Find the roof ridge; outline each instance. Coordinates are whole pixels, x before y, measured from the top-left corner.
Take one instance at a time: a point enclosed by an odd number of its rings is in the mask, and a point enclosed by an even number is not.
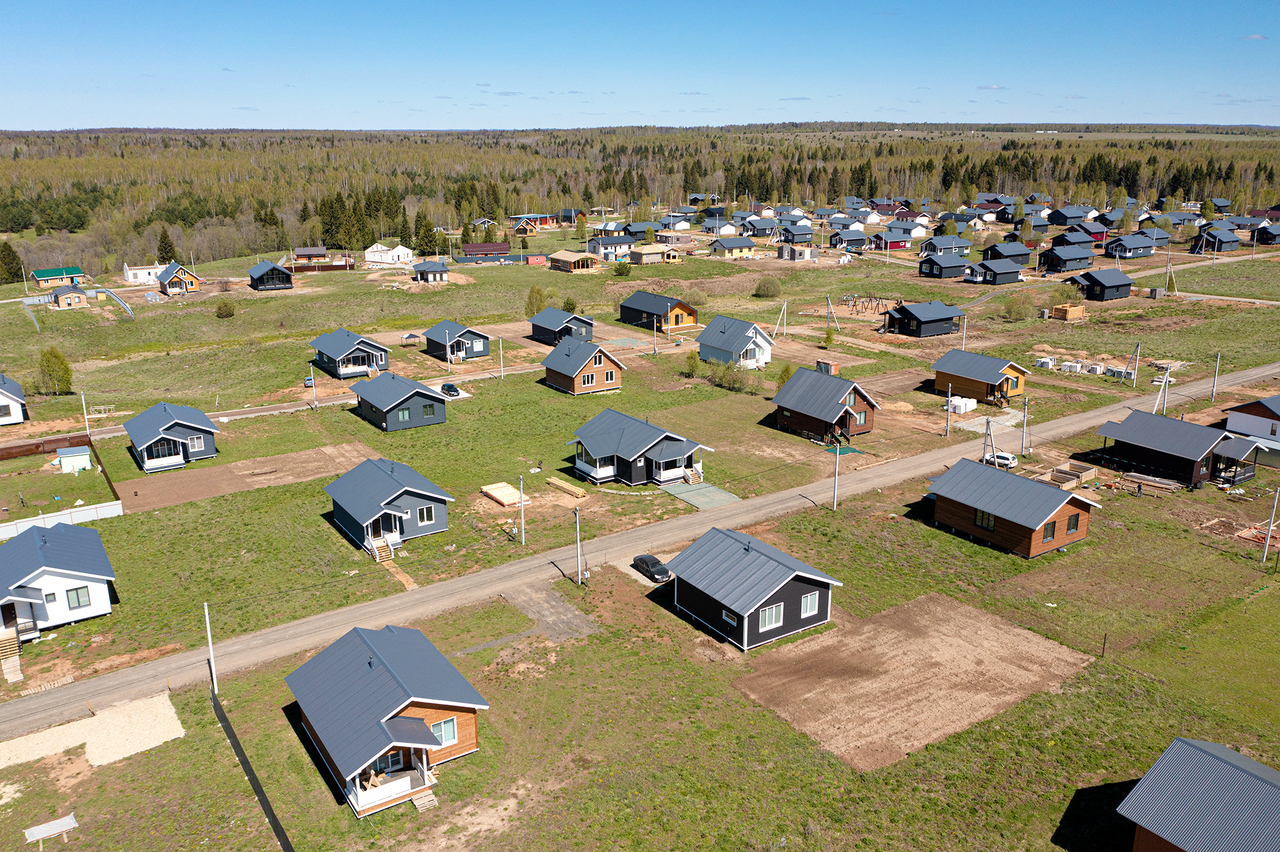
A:
[[[388,629],[392,630],[396,629],[394,625],[387,625],[379,630],[374,630],[367,628],[356,628],[359,632],[358,634],[364,644],[406,695],[413,697],[413,692],[372,642],[370,642],[366,634],[377,635]],[[383,724],[386,720],[382,720],[379,724]]]

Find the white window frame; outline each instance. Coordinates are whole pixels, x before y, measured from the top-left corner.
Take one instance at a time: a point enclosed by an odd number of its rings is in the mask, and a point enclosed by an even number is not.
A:
[[[603,366],[604,358],[603,353],[597,352],[593,358],[593,366],[598,367]]]
[[[605,373],[605,383],[611,383],[615,381],[615,371],[611,370],[607,370]]]
[[[387,773],[402,770],[404,765],[402,753],[397,749],[381,756],[374,761],[369,767],[370,771],[376,774],[380,772]]]
[[[430,728],[433,734],[442,743],[442,747],[447,747],[458,743],[457,728],[457,717],[455,716],[431,724]],[[450,725],[452,730],[451,738],[446,739],[444,734],[446,725]]]
[[[595,385],[595,373],[587,373],[582,375],[582,387],[590,387]]]
[[[801,618],[808,618],[817,614],[819,609],[820,595],[818,591],[814,591],[804,595],[801,599]]]
[[[759,628],[760,632],[777,629],[782,626],[784,612],[782,603],[778,603],[767,607],[764,607],[759,610]]]
[[[203,435],[194,435],[189,437],[188,442],[189,451],[203,451]]]
[[[418,507],[417,515],[417,519],[419,526],[423,526],[434,523],[434,506],[427,505]]]

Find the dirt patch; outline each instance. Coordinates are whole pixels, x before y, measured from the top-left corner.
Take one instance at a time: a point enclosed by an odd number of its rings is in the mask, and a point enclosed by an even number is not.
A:
[[[881,409],[885,411],[904,413],[914,411],[914,406],[904,401],[886,401],[881,404]]]
[[[23,789],[21,785],[14,783],[0,783],[0,807],[17,799],[21,794]]]
[[[83,749],[76,749],[48,756],[39,761],[38,766],[48,774],[60,793],[65,794],[90,777],[92,769]]]
[[[768,653],[754,661],[754,672],[735,683],[746,696],[772,709],[860,772],[883,767],[1017,704],[1031,694],[1055,688],[1080,670],[1093,658],[942,595],[930,594],[860,621],[833,607],[837,628]]]

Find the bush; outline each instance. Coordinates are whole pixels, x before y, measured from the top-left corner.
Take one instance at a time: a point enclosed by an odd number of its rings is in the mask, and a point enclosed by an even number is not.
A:
[[[565,297],[561,309],[567,313],[576,314],[579,306],[573,296],[569,295]]]
[[[40,352],[37,371],[37,385],[42,393],[49,395],[62,395],[71,393],[72,372],[70,364],[56,347],[50,347]]]
[[[631,265],[627,262],[618,262],[614,267],[614,275],[618,277],[628,277],[631,271]]]
[[[763,298],[775,298],[781,295],[782,289],[780,282],[776,279],[771,277],[764,277],[757,283],[753,296]]]
[[[829,348],[835,344],[835,335],[834,328],[827,326],[824,336],[824,347]]]
[[[1035,314],[1035,300],[1029,292],[1022,291],[1008,295],[1003,301],[1002,317],[1012,321],[1017,321],[1029,319]]]
[[[747,387],[747,377],[745,371],[731,364],[712,361],[707,363],[707,369],[708,379],[714,386],[734,392],[743,392]]]
[[[1064,281],[1054,287],[1051,293],[1051,304],[1061,304],[1075,301],[1079,299],[1081,295],[1079,288],[1075,285]]]
[[[701,306],[706,304],[708,298],[705,292],[696,288],[689,288],[684,295],[684,301],[693,306]]]
[[[686,356],[683,373],[686,377],[695,378],[698,374],[700,366],[700,358],[697,349],[690,349]]]
[[[792,365],[788,363],[783,365],[779,373],[776,384],[779,391],[794,374],[794,369]]]
[[[225,319],[234,317],[235,313],[235,306],[233,302],[226,299],[221,299],[217,304],[215,312],[216,318]]]

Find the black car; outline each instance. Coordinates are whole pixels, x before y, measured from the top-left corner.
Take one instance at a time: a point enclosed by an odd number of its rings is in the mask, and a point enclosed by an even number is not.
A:
[[[441,392],[450,397],[456,397],[460,396],[460,391],[457,386],[451,383],[446,383],[441,386]]]
[[[647,578],[656,583],[663,583],[672,579],[672,574],[662,562],[654,556],[646,554],[634,557],[631,567]]]

